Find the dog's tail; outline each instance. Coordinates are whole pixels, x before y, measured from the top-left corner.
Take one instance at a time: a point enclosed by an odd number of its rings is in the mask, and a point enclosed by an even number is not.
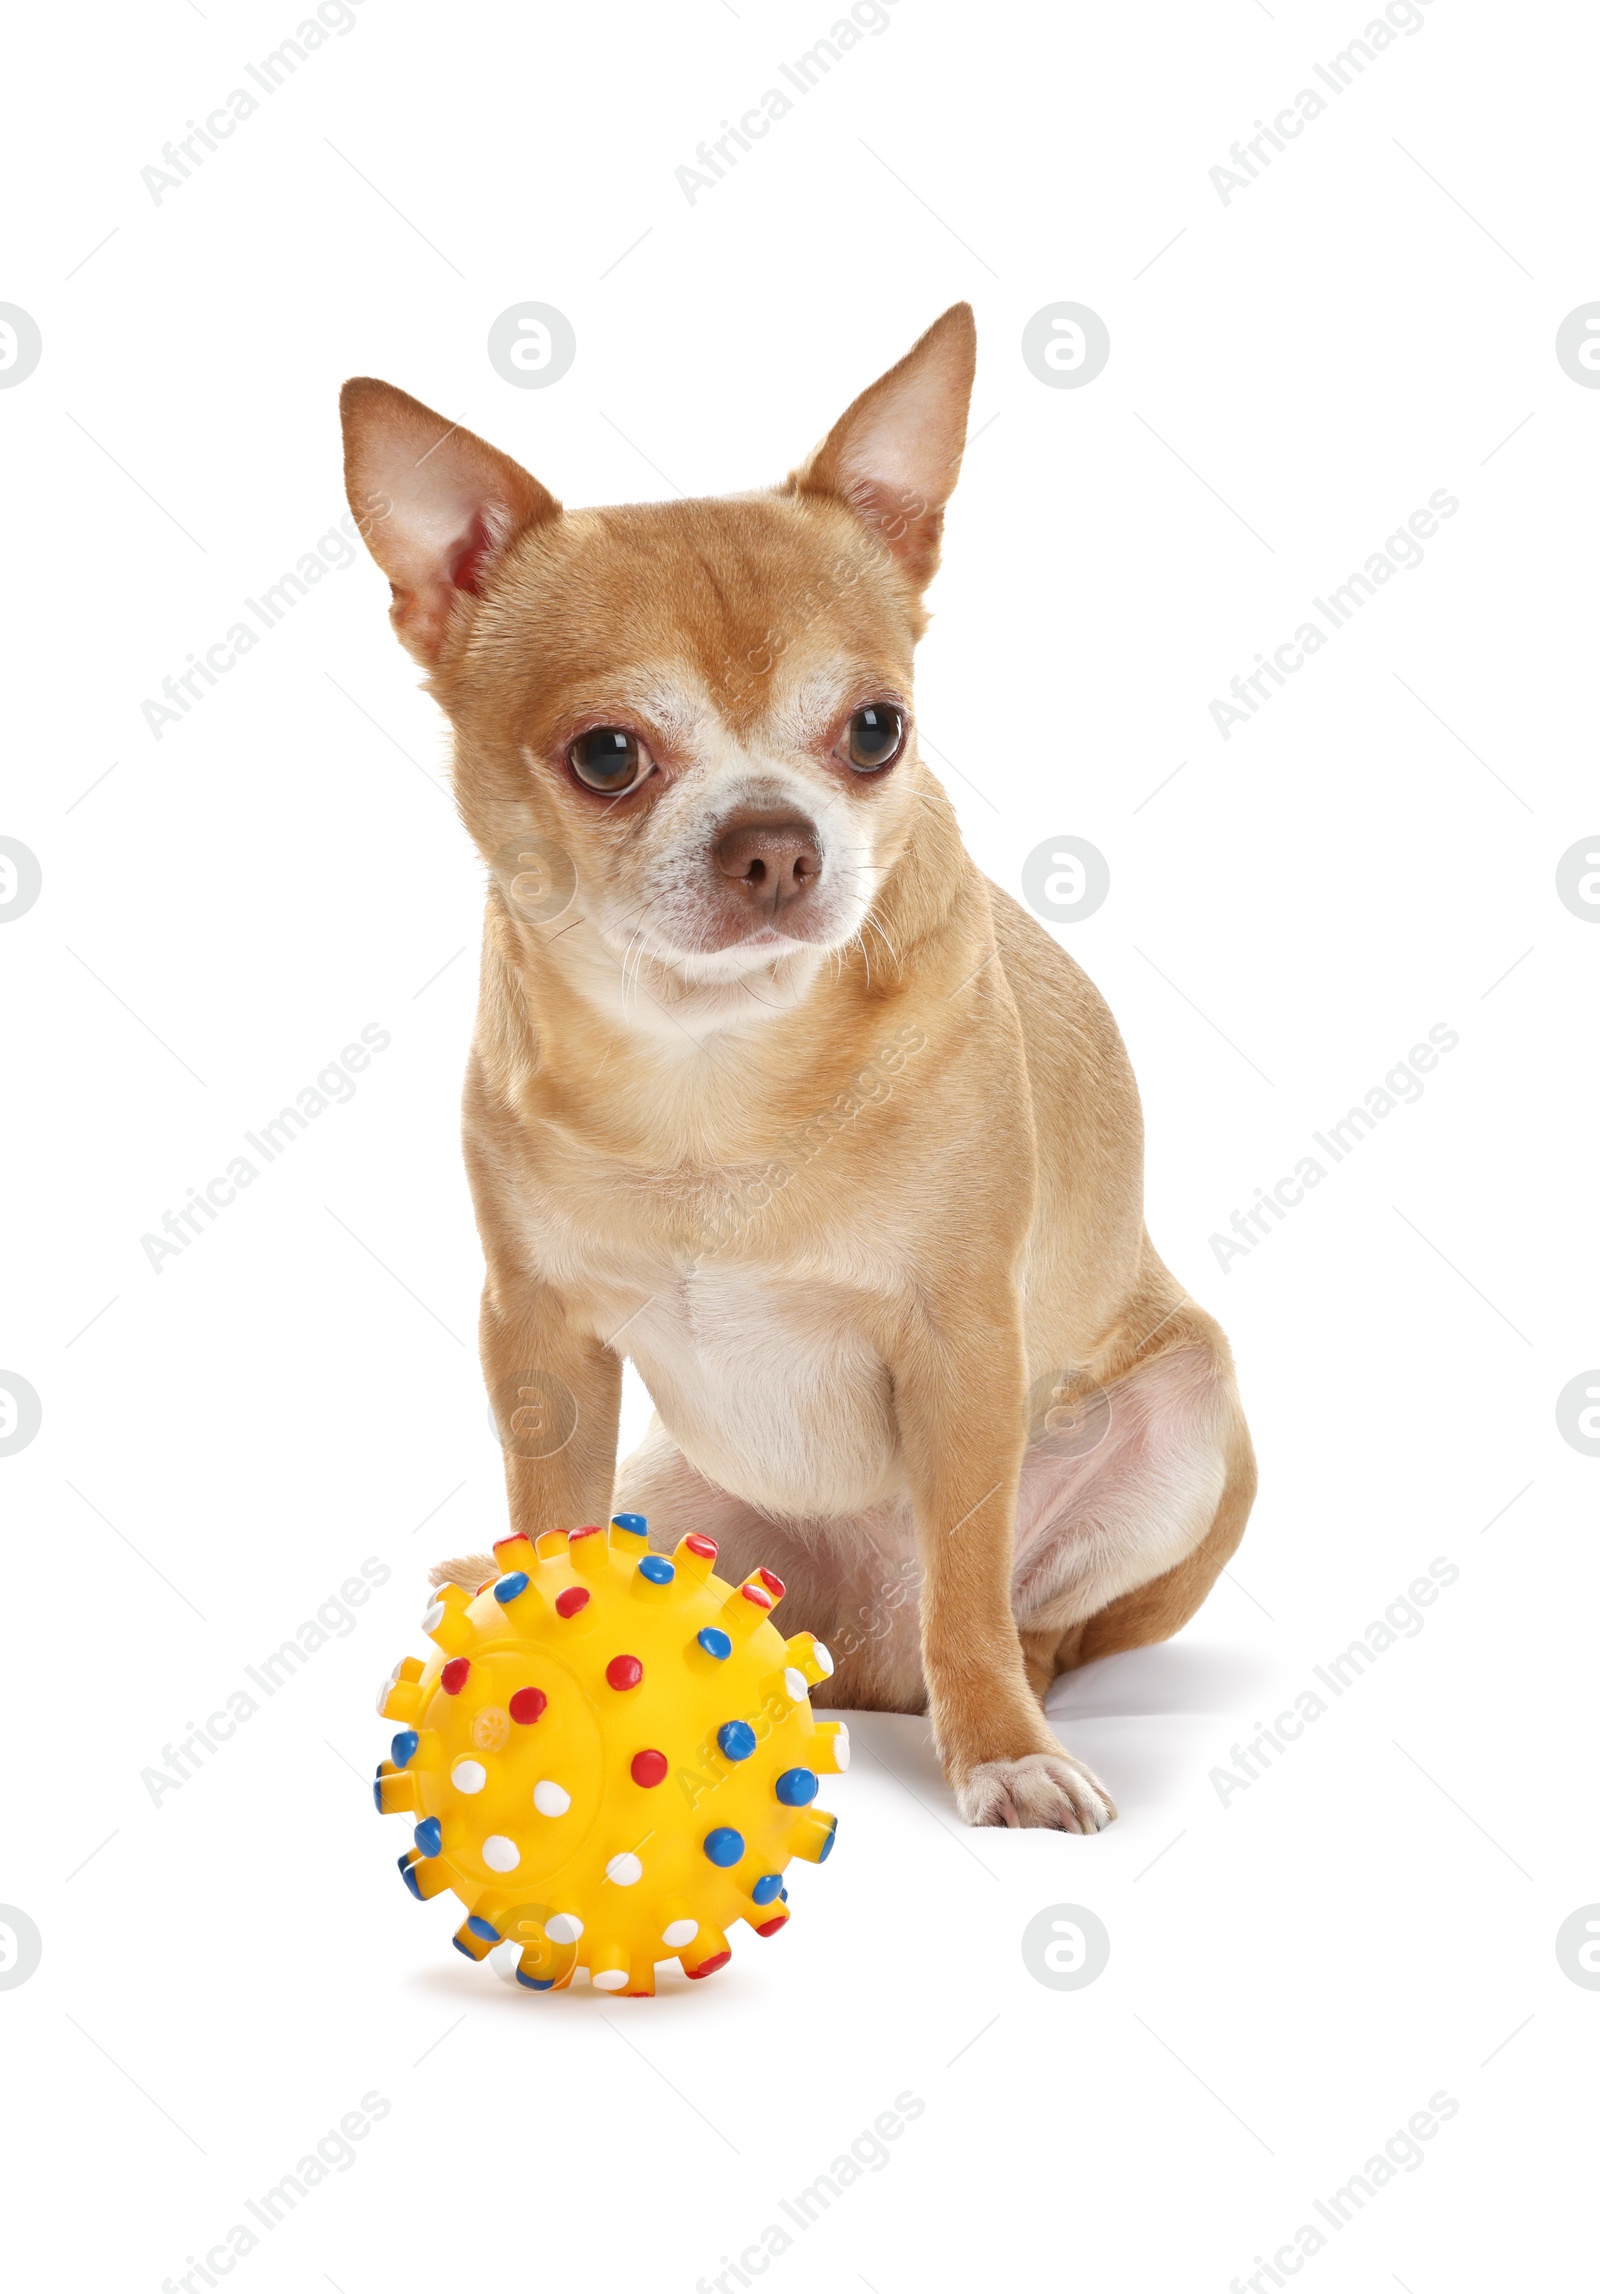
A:
[[[448,1583],[458,1584],[472,1594],[497,1574],[496,1563],[490,1555],[472,1555],[444,1561],[434,1565],[430,1572],[430,1584],[436,1588]]]

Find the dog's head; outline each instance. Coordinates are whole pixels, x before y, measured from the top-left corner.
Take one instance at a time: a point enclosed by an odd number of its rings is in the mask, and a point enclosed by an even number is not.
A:
[[[363,379],[346,384],[342,399],[349,498],[393,593],[391,620],[454,725],[458,798],[480,850],[502,874],[531,842],[570,868],[580,913],[619,968],[642,956],[692,989],[735,983],[763,970],[798,987],[822,956],[860,935],[877,891],[906,842],[918,804],[911,698],[912,649],[923,625],[922,592],[937,563],[943,510],[959,469],[974,360],[973,316],[957,304],[849,408],[810,459],[776,490],[745,496],[568,512],[519,465],[387,384]]]

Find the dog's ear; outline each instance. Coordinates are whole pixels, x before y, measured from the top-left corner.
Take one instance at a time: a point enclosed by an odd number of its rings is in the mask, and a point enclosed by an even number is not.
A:
[[[389,384],[366,378],[347,381],[341,393],[347,497],[371,553],[392,584],[391,619],[403,644],[426,668],[436,666],[455,615],[469,610],[509,546],[529,527],[560,515],[560,504],[530,475],[508,457]]]
[[[791,476],[789,488],[803,495],[826,495],[842,501],[869,523],[920,589],[937,567],[943,509],[956,483],[964,442],[977,345],[972,307],[963,301],[946,311],[896,365],[857,398],[802,468]]]

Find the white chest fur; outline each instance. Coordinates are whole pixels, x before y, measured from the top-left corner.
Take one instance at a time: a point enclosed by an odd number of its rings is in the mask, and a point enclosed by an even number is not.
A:
[[[854,1513],[902,1488],[888,1371],[859,1324],[848,1292],[810,1281],[803,1286],[777,1269],[736,1266],[678,1275],[654,1290],[616,1295],[616,1347],[634,1360],[672,1437],[695,1466],[715,1483],[766,1511],[787,1517]]]

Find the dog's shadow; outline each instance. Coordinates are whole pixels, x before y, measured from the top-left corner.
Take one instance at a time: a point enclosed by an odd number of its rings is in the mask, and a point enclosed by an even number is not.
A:
[[[1283,1683],[1282,1669],[1254,1647],[1162,1643],[1111,1656],[1059,1677],[1046,1697],[1046,1715],[1060,1740],[1107,1782],[1125,1814],[1178,1804],[1226,1751],[1225,1740],[1237,1735]],[[959,1824],[953,1796],[941,1770],[927,1718],[876,1711],[843,1711],[855,1749],[944,1819]]]

